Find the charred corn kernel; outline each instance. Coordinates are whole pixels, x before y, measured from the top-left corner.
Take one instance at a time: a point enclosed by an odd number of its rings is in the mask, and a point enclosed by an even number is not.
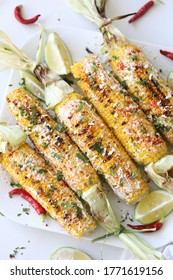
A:
[[[148,120],[145,115],[139,107],[128,94],[126,90],[122,88],[118,81],[117,82],[105,67],[101,63],[95,55],[90,55],[80,62],[73,65],[72,68],[72,72],[78,84],[83,91],[85,95],[93,104],[100,115],[107,124],[108,125],[132,158],[138,163],[146,165],[152,162],[155,162],[167,153],[167,148],[166,144],[158,132],[157,134],[154,127]]]
[[[92,167],[90,163],[85,161],[81,158],[75,156],[76,154],[80,154],[81,152],[78,148],[65,132],[65,128],[62,124],[58,124],[50,115],[39,103],[36,98],[31,95],[26,91],[21,88],[15,90],[8,95],[7,99],[8,105],[12,113],[28,135],[39,151],[50,164],[58,176],[62,177],[74,191],[81,194],[86,191],[91,187],[90,182],[91,180],[93,186],[96,185],[101,186],[98,176],[94,169]]]
[[[55,112],[62,122],[63,121],[68,130],[67,130],[72,139],[73,139],[82,151],[89,159],[96,170],[103,175],[116,194],[127,203],[131,204],[139,200],[149,191],[146,182],[141,177],[140,173],[124,149],[103,121],[88,102],[83,99],[82,95],[73,92],[55,107]],[[81,155],[75,154],[78,158]]]
[[[44,208],[66,231],[74,237],[78,238],[89,231],[94,229],[96,227],[95,223],[92,218],[85,210],[82,204],[72,191],[67,186],[63,181],[58,181],[54,173],[50,168],[45,162],[42,157],[37,154],[28,144],[24,144],[15,151],[7,154],[2,155],[2,159],[1,163],[3,166],[13,178],[15,180],[35,199],[41,204]]]
[[[155,125],[157,131],[161,132],[168,141],[173,145],[173,94],[172,90],[168,87],[167,83],[161,78],[158,72],[148,59],[145,56],[136,46],[130,44],[120,48],[116,48],[115,52],[111,52],[111,61],[110,61],[112,69],[117,76],[120,81],[125,87],[128,91],[135,99],[141,107],[148,117],[151,122]]]

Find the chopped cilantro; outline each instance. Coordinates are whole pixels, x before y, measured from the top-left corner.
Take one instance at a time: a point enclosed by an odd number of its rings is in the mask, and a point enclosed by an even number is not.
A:
[[[11,181],[10,184],[11,187],[14,187],[15,186],[19,188],[23,188],[20,184],[15,182],[16,181]]]
[[[76,153],[76,157],[80,159],[81,160],[86,163],[90,161],[89,160],[84,154],[80,153]]]
[[[64,124],[60,123],[59,123],[53,128],[59,132],[67,131],[66,130],[66,128]]]
[[[117,176],[117,172],[113,169],[115,168],[110,168],[110,171],[111,175],[116,176]]]
[[[57,181],[61,181],[63,177],[63,174],[61,170],[58,170],[57,173]]]
[[[112,56],[113,61],[114,60],[118,60],[120,58],[117,56]]]
[[[37,172],[37,173],[42,174],[44,174],[48,172],[46,169],[39,169]]]
[[[16,247],[13,251],[9,256],[11,259],[16,257],[16,256],[19,252],[21,250],[27,249],[24,247]]]
[[[44,149],[48,147],[48,143],[44,142],[42,142],[42,146]]]
[[[60,158],[61,160],[63,156],[61,155],[63,154],[52,152],[51,155],[53,158],[56,158],[60,160]]]
[[[30,209],[31,208],[23,208],[22,210],[25,214],[29,215]]]
[[[92,186],[93,184],[92,178],[89,178],[88,182],[89,186]]]
[[[94,61],[91,65],[91,68],[92,72],[96,72],[97,68],[97,66],[95,62]]]
[[[121,82],[121,86],[126,89],[127,89],[127,85],[126,80],[122,80]]]
[[[90,146],[90,149],[93,150],[97,151],[98,153],[102,154],[104,150],[103,146],[102,148],[101,145],[103,143],[99,142],[97,142],[92,146]]]
[[[84,116],[83,116],[81,120],[83,123],[88,121],[88,117]]]
[[[149,88],[149,85],[147,79],[146,78],[144,79],[140,79],[140,81],[136,82],[136,84],[140,84],[141,85]]]
[[[142,134],[147,134],[147,131],[144,125],[143,124],[141,128]]]
[[[74,110],[77,112],[81,111],[83,107],[83,102],[82,104],[81,100],[79,106]]]
[[[138,56],[137,58],[137,54],[136,56],[135,54],[131,56],[131,58],[133,61],[137,60]]]
[[[131,178],[134,179],[138,177],[138,172],[135,171],[131,171],[130,174]]]

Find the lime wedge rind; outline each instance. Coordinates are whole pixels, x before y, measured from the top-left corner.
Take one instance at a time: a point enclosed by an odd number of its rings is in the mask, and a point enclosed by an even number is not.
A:
[[[72,247],[62,247],[58,249],[52,254],[51,253],[50,259],[53,260],[91,260],[90,256],[82,251]]]
[[[173,195],[165,191],[161,190],[157,190],[152,192],[151,192],[146,196],[136,205],[134,214],[134,218],[138,221],[143,224],[148,224],[156,221],[161,219],[162,218],[167,216],[173,209]]]
[[[69,51],[67,47],[63,41],[60,37],[56,32],[51,32],[50,34],[49,32],[45,45],[44,52],[44,56],[45,62],[48,68],[53,71],[59,75],[66,75],[70,73],[71,71],[70,66],[71,68],[72,63],[72,59]]]

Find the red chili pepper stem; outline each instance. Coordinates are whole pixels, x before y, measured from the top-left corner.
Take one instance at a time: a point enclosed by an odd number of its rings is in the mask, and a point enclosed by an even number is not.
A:
[[[40,214],[39,216],[42,222],[46,221],[45,220],[46,215],[44,214]]]
[[[19,5],[15,7],[14,12],[15,17],[20,23],[25,24],[31,24],[36,22],[40,16],[40,14],[37,15],[29,19],[25,19],[22,15],[21,11],[22,5]]]

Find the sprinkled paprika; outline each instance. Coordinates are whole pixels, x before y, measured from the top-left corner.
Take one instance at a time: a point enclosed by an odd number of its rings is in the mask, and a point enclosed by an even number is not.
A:
[[[20,188],[16,188],[16,189],[11,190],[9,193],[10,196],[15,195],[19,195],[23,198],[30,203],[31,206],[35,209],[38,214],[38,215],[42,215],[46,214],[46,210],[29,194],[26,190]]]
[[[24,17],[22,16],[21,11],[22,5],[19,5],[15,7],[14,12],[15,17],[20,23],[25,24],[31,24],[36,22],[40,16],[40,14],[37,15],[29,19],[22,18]]]

